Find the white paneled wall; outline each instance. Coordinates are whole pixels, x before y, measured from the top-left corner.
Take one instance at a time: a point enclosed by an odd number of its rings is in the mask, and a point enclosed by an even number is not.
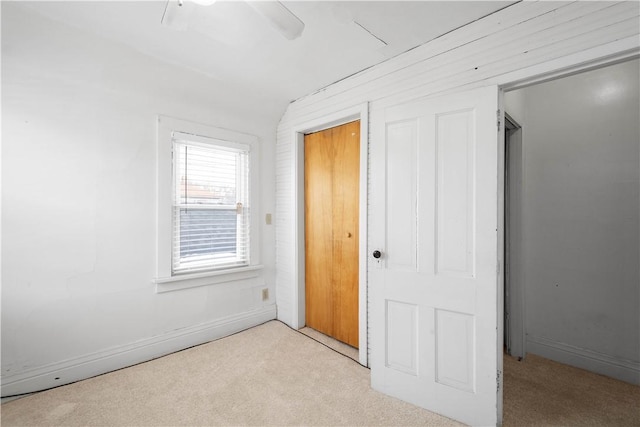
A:
[[[383,107],[415,98],[492,84],[511,85],[537,77],[613,58],[637,55],[639,50],[639,2],[520,2],[440,37],[412,50],[296,101],[290,105],[278,127],[276,154],[276,279],[278,318],[292,326],[297,325],[297,306],[295,300],[300,284],[296,275],[296,243],[300,237],[296,230],[296,177],[294,141],[294,130],[301,123],[319,120],[336,112],[366,102],[370,102],[370,118]]]

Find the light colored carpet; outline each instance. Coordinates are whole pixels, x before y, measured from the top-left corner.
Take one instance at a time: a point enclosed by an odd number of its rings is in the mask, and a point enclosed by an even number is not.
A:
[[[341,342],[320,332],[308,327],[305,327],[299,330],[300,332],[338,352],[356,361],[356,363],[359,359],[359,350],[347,344]]]
[[[509,356],[504,355],[504,405],[503,418],[505,427],[514,426],[640,426],[640,387],[580,369],[555,362],[529,353],[521,363]]]
[[[525,360],[520,362],[510,356],[504,355],[504,427],[535,426],[640,426],[640,387],[629,384],[530,354]],[[358,360],[358,350],[310,328],[304,327],[301,332],[354,359]]]
[[[188,426],[239,425],[390,425],[460,425],[448,419],[373,391],[370,387],[370,375],[368,369],[276,321],[272,321],[232,336],[125,369],[2,404],[1,426]]]
[[[2,404],[1,411],[1,426],[152,426],[275,425],[404,425],[460,425],[450,420],[371,390],[368,369],[278,322],[273,321],[229,337],[132,367]],[[506,355],[504,359],[504,426],[640,426],[640,387],[551,361],[534,355],[528,355],[525,361],[519,362]],[[347,350],[352,357],[357,350],[348,346],[342,347],[316,331],[306,329],[305,333],[338,350]]]

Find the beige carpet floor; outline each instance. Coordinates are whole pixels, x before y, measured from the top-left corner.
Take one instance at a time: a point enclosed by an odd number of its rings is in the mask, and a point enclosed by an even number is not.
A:
[[[600,427],[611,426],[640,426],[640,387],[549,360],[529,353],[521,363],[509,356],[504,355],[504,408],[503,412],[504,426],[596,426]]]
[[[335,351],[342,351],[357,359],[357,350],[337,343],[313,330],[303,331],[310,339],[279,322],[273,321],[232,336],[132,367],[2,404],[1,426],[202,426],[225,425],[379,425],[390,426],[433,425],[444,426],[461,424],[370,390],[369,370]],[[504,364],[505,371],[504,426],[640,426],[640,388],[632,385],[557,363],[529,354],[523,363],[505,355]]]
[[[503,423],[504,427],[533,426],[640,426],[640,387],[629,384],[530,354],[523,362],[504,355],[504,400]],[[355,360],[358,360],[358,350],[310,328],[306,327],[299,331]]]
[[[369,369],[274,320],[235,335],[135,366],[5,403],[1,408],[1,423],[3,427],[18,426],[203,426],[226,425],[353,425],[415,426],[444,425],[460,425],[448,419],[373,391],[370,387]]]
[[[299,330],[302,333],[319,342],[341,354],[342,354],[356,361],[360,360],[359,359],[359,350],[347,344],[341,342],[333,338],[323,334],[309,327],[305,327]]]

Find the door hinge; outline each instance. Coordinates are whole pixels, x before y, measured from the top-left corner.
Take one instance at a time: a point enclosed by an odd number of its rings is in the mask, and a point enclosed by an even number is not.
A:
[[[499,108],[496,113],[497,117],[497,126],[499,132],[501,128],[501,112]]]
[[[500,382],[501,376],[501,371],[499,370],[497,370],[497,392],[501,391],[500,390],[501,380]]]

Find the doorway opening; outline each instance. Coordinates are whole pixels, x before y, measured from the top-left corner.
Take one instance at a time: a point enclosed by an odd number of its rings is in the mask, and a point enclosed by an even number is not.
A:
[[[505,93],[504,107],[512,116],[505,117],[504,210],[504,311],[505,383],[515,372],[527,370],[531,389],[519,389],[517,398],[505,392],[505,416],[511,410],[532,400],[536,390],[548,389],[546,395],[580,395],[580,400],[592,402],[583,409],[569,401],[562,405],[538,400],[535,404],[547,408],[544,415],[575,418],[573,424],[581,424],[574,412],[600,411],[594,418],[613,412],[601,404],[615,385],[622,388],[640,384],[640,340],[637,332],[638,304],[638,259],[640,251],[638,187],[640,180],[640,127],[637,118],[640,113],[638,74],[640,67],[637,57],[580,70],[552,79],[520,86]],[[601,386],[590,386],[600,375],[608,376]],[[560,370],[572,374],[559,385]],[[621,406],[616,412],[629,414],[629,406]],[[544,372],[557,372],[549,378],[541,379]],[[529,357],[522,364],[514,361],[525,356]]]
[[[293,126],[294,153],[294,193],[296,202],[295,209],[296,213],[292,239],[295,243],[294,263],[296,282],[293,299],[291,304],[294,315],[293,326],[297,329],[302,329],[306,323],[306,297],[305,206],[305,148],[304,139],[305,135],[342,125],[350,122],[359,121],[359,137],[360,141],[359,164],[358,229],[358,303],[358,362],[364,366],[368,366],[369,348],[368,340],[367,271],[367,201],[368,187],[367,183],[368,163],[368,137],[369,127],[368,120],[369,114],[368,103],[363,103],[346,109],[313,118]]]
[[[505,153],[504,176],[504,259],[504,314],[503,318],[504,330],[504,346],[506,353],[521,360],[524,356],[522,340],[524,335],[522,317],[523,319],[522,289],[519,285],[521,271],[519,262],[521,258],[521,213],[522,201],[521,197],[522,179],[522,127],[505,111],[504,138]]]
[[[504,106],[511,116],[506,116],[505,137],[505,297],[504,329],[507,352],[517,358],[531,353],[625,381],[640,383],[640,364],[637,359],[640,343],[636,330],[628,328],[638,316],[639,244],[638,226],[639,126],[637,119],[639,107],[638,76],[640,60],[634,58],[507,91],[504,95]]]

